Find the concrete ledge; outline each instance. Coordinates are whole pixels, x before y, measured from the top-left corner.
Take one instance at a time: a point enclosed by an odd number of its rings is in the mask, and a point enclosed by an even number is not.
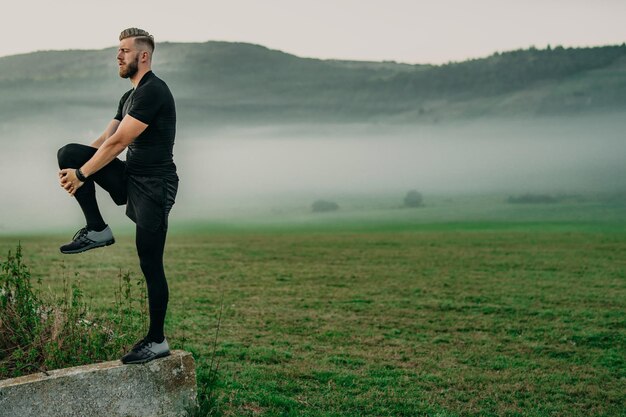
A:
[[[51,371],[47,374],[41,373],[0,381],[0,417],[31,417],[35,416],[66,417],[177,417],[184,416],[185,407],[196,403],[197,392],[194,357],[186,351],[174,350],[170,356],[152,361],[142,365],[123,365],[120,360]]]

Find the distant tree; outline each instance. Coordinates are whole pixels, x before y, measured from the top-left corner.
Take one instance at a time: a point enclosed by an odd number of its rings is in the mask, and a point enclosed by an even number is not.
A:
[[[549,204],[556,203],[560,200],[553,196],[545,194],[534,194],[528,193],[523,195],[517,196],[509,196],[506,202],[513,204]]]
[[[422,205],[423,199],[422,195],[417,191],[415,190],[411,190],[409,191],[408,191],[404,199],[404,205],[407,207],[418,207]]]
[[[339,209],[339,205],[337,203],[329,201],[323,200],[316,200],[312,205],[312,211],[315,212],[324,212],[335,211]]]

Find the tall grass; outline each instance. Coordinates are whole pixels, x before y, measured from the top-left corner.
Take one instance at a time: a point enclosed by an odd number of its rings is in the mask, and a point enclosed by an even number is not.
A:
[[[218,349],[218,341],[224,307],[223,294],[222,295],[219,313],[217,320],[217,326],[211,344],[211,352],[209,357],[205,356],[191,347],[186,347],[193,355],[197,359],[196,374],[198,388],[197,399],[197,404],[193,407],[186,408],[187,417],[217,417],[223,414],[220,409],[217,394],[215,389],[218,383],[218,374],[220,363],[220,357],[217,353]],[[183,336],[183,347],[186,340]]]
[[[146,328],[146,298],[145,285],[140,285],[140,291],[133,291],[132,274],[119,272],[118,277],[119,283],[113,308],[106,315],[94,316],[85,301],[78,273],[71,279],[63,272],[63,294],[59,296],[44,294],[41,290],[41,280],[37,280],[38,288],[33,285],[29,268],[23,263],[22,246],[18,244],[15,253],[9,252],[5,261],[0,262],[0,378],[10,378],[37,372],[119,358]],[[144,284],[141,279],[136,284]]]

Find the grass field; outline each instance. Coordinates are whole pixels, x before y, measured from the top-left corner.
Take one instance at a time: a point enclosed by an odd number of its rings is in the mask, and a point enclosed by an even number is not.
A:
[[[554,205],[514,206],[501,203],[501,199],[444,202],[412,211],[381,207],[366,208],[321,217],[302,212],[265,217],[255,220],[173,225],[166,252],[166,268],[171,296],[165,332],[174,347],[194,350],[201,372],[206,374],[221,304],[223,308],[216,352],[220,365],[213,391],[213,413],[219,416],[626,416],[626,206],[594,202],[568,202]],[[96,312],[111,306],[119,268],[140,277],[132,234],[120,234],[117,245],[66,258],[56,251],[68,235],[0,236],[0,254],[5,254],[20,241],[34,276],[42,278],[44,290],[61,291],[61,274],[78,272],[83,287]]]

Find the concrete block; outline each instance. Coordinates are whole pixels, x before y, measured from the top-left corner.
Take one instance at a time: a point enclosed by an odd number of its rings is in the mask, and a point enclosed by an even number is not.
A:
[[[185,415],[184,411],[186,407],[196,403],[197,391],[194,359],[190,353],[174,349],[170,356],[152,361],[142,365],[123,365],[119,360],[51,371],[47,374],[39,373],[12,379],[0,380],[0,417],[100,417],[180,417]]]

